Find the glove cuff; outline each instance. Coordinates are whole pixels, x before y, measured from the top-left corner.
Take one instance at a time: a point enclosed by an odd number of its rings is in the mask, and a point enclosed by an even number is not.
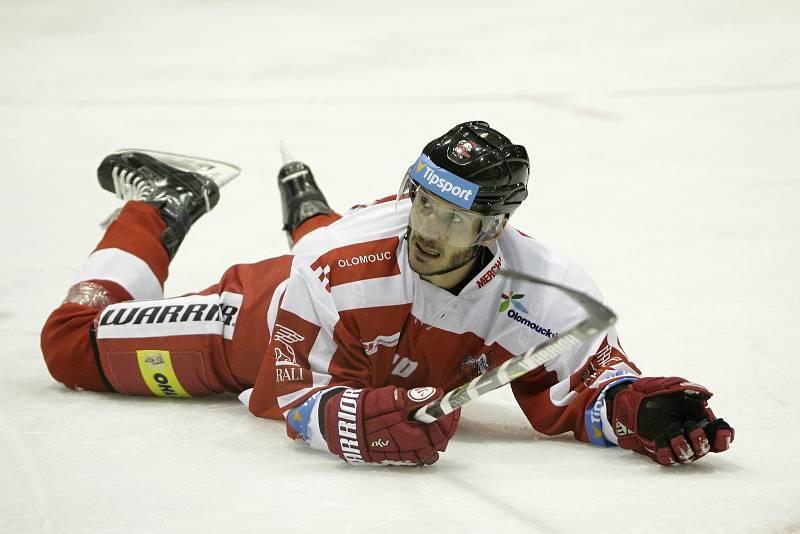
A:
[[[325,416],[326,440],[330,452],[338,456],[352,465],[361,465],[366,463],[366,440],[363,427],[363,404],[360,400],[367,390],[348,388],[329,399],[325,406]]]
[[[630,387],[618,392],[613,400],[614,404],[610,421],[614,433],[621,448],[629,450],[633,450],[644,454],[644,448],[636,434],[636,417],[642,396],[632,394],[632,387]]]

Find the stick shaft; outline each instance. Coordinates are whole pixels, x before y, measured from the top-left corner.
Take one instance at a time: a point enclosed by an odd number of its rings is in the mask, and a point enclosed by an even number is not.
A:
[[[551,361],[582,343],[615,322],[616,316],[612,311],[601,303],[585,294],[568,287],[525,274],[511,271],[500,271],[501,275],[510,278],[523,280],[553,287],[563,291],[580,305],[589,314],[586,319],[552,339],[519,355],[512,357],[501,365],[450,391],[441,398],[422,407],[414,413],[413,418],[421,422],[430,423],[471,401],[514,380]]]

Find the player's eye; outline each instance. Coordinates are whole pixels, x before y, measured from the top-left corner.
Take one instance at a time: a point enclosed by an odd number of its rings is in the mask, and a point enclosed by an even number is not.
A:
[[[420,206],[426,213],[431,211],[432,206],[432,202],[427,197],[423,195],[419,195],[419,202]]]

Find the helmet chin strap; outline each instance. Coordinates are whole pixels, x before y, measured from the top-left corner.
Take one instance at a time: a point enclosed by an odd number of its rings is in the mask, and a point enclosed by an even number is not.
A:
[[[470,256],[463,261],[454,266],[449,267],[445,269],[431,273],[421,274],[421,276],[433,276],[445,274],[449,273],[458,269],[469,263],[471,261],[476,257],[481,248],[481,244],[476,244],[471,247],[472,252]],[[409,224],[404,239],[408,243],[409,236],[411,229]],[[414,270],[410,263],[409,261],[409,266]]]

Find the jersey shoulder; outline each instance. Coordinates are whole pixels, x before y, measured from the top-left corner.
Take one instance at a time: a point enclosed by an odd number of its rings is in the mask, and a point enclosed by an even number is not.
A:
[[[403,234],[407,226],[409,201],[402,199],[399,203],[381,200],[366,206],[360,205],[353,208],[344,214],[342,218],[327,226],[315,230],[307,235],[294,246],[292,253],[296,256],[317,257],[335,249],[378,241]]]
[[[498,240],[506,260],[505,268],[526,273],[568,286],[596,298],[603,299],[600,291],[586,269],[577,261],[509,225]]]
[[[402,275],[404,262],[403,243],[407,221],[407,206],[396,207],[394,202],[384,202],[352,210],[339,220],[326,227],[318,229],[304,237],[293,250],[292,273],[298,273],[310,284],[332,295],[332,304],[339,310],[365,308],[405,304],[408,300],[406,285]]]

